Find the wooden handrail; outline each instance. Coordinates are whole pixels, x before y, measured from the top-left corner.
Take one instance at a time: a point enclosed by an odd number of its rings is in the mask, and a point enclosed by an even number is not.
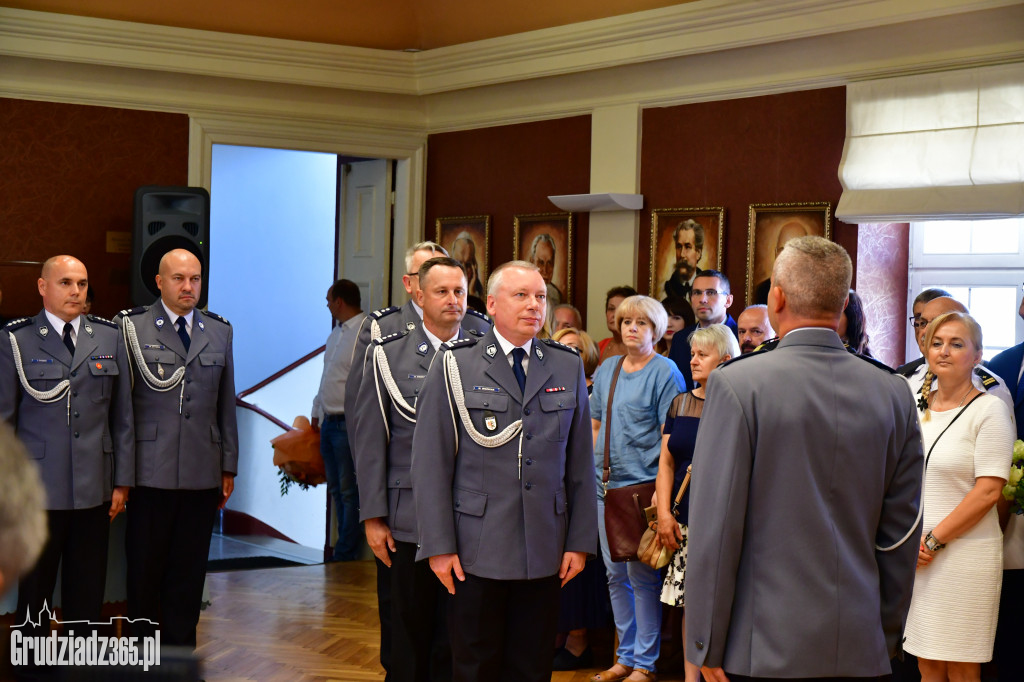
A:
[[[239,397],[236,397],[236,405],[243,408],[250,410],[262,416],[286,431],[294,430],[294,427],[287,424],[258,407],[246,401]]]
[[[299,359],[250,388],[243,391],[237,394],[237,398],[243,398],[264,387],[279,378],[293,369],[325,351],[326,345],[323,345]]]

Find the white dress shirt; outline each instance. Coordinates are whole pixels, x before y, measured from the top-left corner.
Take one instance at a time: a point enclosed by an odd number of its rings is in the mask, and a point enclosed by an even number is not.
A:
[[[502,351],[505,355],[511,368],[514,364],[514,359],[512,355],[512,350],[517,347],[508,340],[502,336],[496,327],[494,327],[494,332]],[[526,353],[522,363],[524,374],[528,374],[528,368],[531,355],[530,352],[535,339],[531,338],[522,347]]]
[[[50,312],[44,309],[45,314],[51,326],[63,339],[63,333],[66,322]],[[77,339],[81,317],[77,316],[69,322],[72,326],[72,341],[77,347]]]
[[[345,390],[350,369],[353,363],[353,355],[359,327],[366,315],[360,312],[334,328],[328,338],[324,358],[324,367],[319,390],[313,402],[312,416],[321,421],[327,414],[343,414]]]

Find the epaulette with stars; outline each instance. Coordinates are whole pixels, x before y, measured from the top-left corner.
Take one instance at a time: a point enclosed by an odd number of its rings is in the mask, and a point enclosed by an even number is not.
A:
[[[225,318],[211,311],[203,311],[203,315],[220,322],[228,326],[231,326],[229,321]]]
[[[540,340],[550,347],[555,348],[559,348],[566,351],[570,352],[576,355],[579,355],[579,351],[575,348],[561,343],[557,341],[547,338],[543,339]]]
[[[479,337],[483,337],[485,333],[475,329],[466,329],[468,330],[463,330],[464,332],[473,336]]]
[[[27,326],[32,323],[32,318],[26,317],[19,318],[8,321],[2,328],[5,331],[12,332]]]
[[[491,325],[491,319],[484,314],[472,308],[466,308],[466,314],[474,316]]]
[[[993,375],[981,366],[979,366],[974,369],[975,374],[979,377],[986,391],[990,391],[999,385],[999,380]]]
[[[148,310],[149,306],[139,306],[134,308],[123,310],[119,313],[119,316],[124,317],[136,315],[144,313]]]
[[[474,338],[462,338],[442,343],[439,350],[453,350],[472,346],[476,344],[478,339]]]
[[[398,332],[381,337],[373,340],[374,345],[382,345],[402,338],[408,335],[409,331],[402,331]]]
[[[101,317],[91,314],[87,314],[86,317],[89,321],[111,327],[117,329],[117,324],[112,321],[105,318]]]
[[[401,308],[397,306],[392,306],[380,309],[373,311],[370,315],[377,320],[383,319],[385,317],[401,310]]]
[[[744,359],[760,355],[773,350],[778,346],[780,340],[778,337],[764,342],[757,346],[754,351],[736,356],[721,364],[720,367],[724,367]]]

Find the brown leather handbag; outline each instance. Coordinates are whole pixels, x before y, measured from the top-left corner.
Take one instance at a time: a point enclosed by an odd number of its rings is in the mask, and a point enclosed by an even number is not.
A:
[[[643,534],[638,547],[637,554],[639,560],[655,569],[660,569],[667,565],[671,560],[673,552],[662,544],[658,534],[657,508],[653,506],[645,508],[645,517],[648,521],[648,527]],[[687,471],[672,505],[672,514],[674,518],[677,509],[688,487],[691,477],[692,465],[687,467]]]
[[[625,562],[638,560],[637,549],[644,532],[648,528],[644,512],[655,490],[654,481],[608,489],[607,485],[610,479],[610,437],[613,396],[618,377],[625,359],[625,355],[618,361],[612,377],[607,400],[605,425],[604,462],[602,481],[605,489],[605,505],[604,520],[610,555],[613,562]]]

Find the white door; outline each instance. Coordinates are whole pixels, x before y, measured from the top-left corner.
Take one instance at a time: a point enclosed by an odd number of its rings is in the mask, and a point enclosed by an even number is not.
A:
[[[376,159],[345,164],[339,174],[339,260],[339,277],[353,281],[360,287],[363,310],[368,312],[383,307],[389,298],[390,258],[392,223],[392,162],[386,159]]]

